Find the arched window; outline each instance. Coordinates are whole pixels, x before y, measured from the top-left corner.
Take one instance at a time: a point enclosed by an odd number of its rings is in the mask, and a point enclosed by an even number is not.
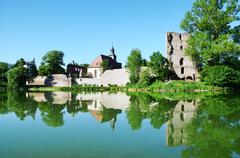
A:
[[[184,60],[182,57],[180,60],[180,64],[182,67]]]

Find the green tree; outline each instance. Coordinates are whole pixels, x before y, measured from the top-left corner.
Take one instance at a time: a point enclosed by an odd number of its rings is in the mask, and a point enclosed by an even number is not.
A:
[[[208,83],[209,84],[216,86],[225,87],[231,87],[238,88],[238,85],[240,85],[240,72],[233,69],[227,66],[213,66],[211,67],[205,67],[201,73],[201,80]]]
[[[126,66],[129,71],[130,75],[130,79],[131,83],[137,83],[139,81],[139,77],[141,69],[142,61],[141,51],[137,49],[133,49],[131,52],[131,53],[128,57],[127,63]]]
[[[109,66],[109,61],[105,59],[106,60],[103,60],[101,64],[102,72],[103,73],[107,70],[111,69],[110,64]]]
[[[143,85],[149,86],[150,85],[154,82],[155,78],[151,73],[152,72],[150,68],[146,67],[148,68],[145,68],[141,71],[140,76],[140,78],[139,83]]]
[[[26,66],[26,61],[22,58],[20,58],[20,59],[16,61],[16,62],[13,66],[13,68],[18,67],[24,67],[25,64]]]
[[[28,77],[27,74],[27,70],[26,68],[22,66],[17,66],[19,67],[15,67],[11,69],[7,72],[7,77],[8,83],[7,85],[9,89],[13,89],[24,88],[26,86],[26,82]]]
[[[165,81],[168,77],[169,75],[170,67],[167,59],[163,57],[161,53],[158,50],[157,52],[153,52],[153,53],[150,57],[150,61],[148,62],[148,66],[151,68],[153,73],[157,80],[161,81]]]
[[[42,75],[48,75],[57,74],[61,74],[65,73],[65,71],[63,67],[61,67],[65,65],[63,61],[64,55],[64,53],[60,51],[54,50],[48,52],[43,56],[41,66],[39,68],[39,74]]]
[[[28,72],[28,78],[31,79],[32,79],[38,75],[38,71],[35,63],[35,60],[34,60],[29,63],[28,64],[28,68],[27,66]]]
[[[237,38],[239,34],[239,26],[234,27],[232,24],[240,21],[239,14],[240,9],[238,0],[196,0],[191,10],[186,13],[185,17],[181,23],[181,28],[191,34],[191,35],[188,41],[188,48],[186,48],[186,52],[193,60],[196,64],[199,69],[200,69],[204,66],[222,65],[225,64],[226,59],[229,60],[229,58],[234,60],[237,62],[239,61],[240,47],[237,42]]]
[[[7,74],[6,74],[9,69],[8,66],[8,64],[3,62],[0,62],[0,86],[5,85],[6,85],[7,81]]]

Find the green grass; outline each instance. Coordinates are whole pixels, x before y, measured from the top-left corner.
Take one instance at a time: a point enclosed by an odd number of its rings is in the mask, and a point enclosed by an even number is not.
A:
[[[207,85],[203,82],[196,82],[176,81],[171,81],[167,82],[156,82],[149,86],[144,85],[140,84],[129,84],[125,87],[121,87],[114,85],[105,86],[89,85],[74,85],[71,87],[33,87],[28,89],[31,91],[70,91],[79,92],[84,91],[82,92],[107,91],[115,92],[120,91],[125,91],[125,92],[129,91],[134,92],[134,91],[143,92],[190,92],[210,92],[215,91],[213,92],[220,91],[225,91],[225,89],[223,88],[216,87]]]
[[[121,87],[112,85],[109,85],[108,87],[93,85],[74,85],[70,87],[33,87],[29,88],[29,91],[65,91],[82,92],[93,92],[97,91],[95,92],[102,91],[113,91],[111,92],[118,91],[123,91],[127,89],[125,87]]]
[[[224,91],[224,89],[222,88],[206,85],[204,82],[195,82],[177,81],[171,81],[167,82],[154,82],[152,85],[148,86],[140,84],[131,84],[127,86],[127,88],[132,89],[144,89],[147,91],[152,91],[169,92],[194,92],[211,91]]]

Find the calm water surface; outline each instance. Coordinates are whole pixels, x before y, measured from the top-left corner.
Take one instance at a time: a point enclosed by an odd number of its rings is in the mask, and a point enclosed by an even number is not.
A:
[[[189,158],[240,158],[240,97],[233,95],[214,95],[177,93],[173,94],[135,94],[115,93],[75,94],[68,92],[53,92],[37,93],[30,92],[26,93],[0,93],[0,158],[60,158],[64,157],[101,158],[172,158],[176,157]]]

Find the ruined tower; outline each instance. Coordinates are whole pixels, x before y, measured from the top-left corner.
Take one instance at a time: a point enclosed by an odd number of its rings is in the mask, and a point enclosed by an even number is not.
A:
[[[197,70],[194,65],[190,57],[186,56],[185,52],[185,48],[187,48],[187,41],[189,37],[189,34],[187,33],[182,33],[168,32],[167,34],[166,32],[167,52],[167,57],[169,61],[173,64],[173,68],[178,78],[185,80],[194,80],[192,81],[198,80],[199,76]]]

